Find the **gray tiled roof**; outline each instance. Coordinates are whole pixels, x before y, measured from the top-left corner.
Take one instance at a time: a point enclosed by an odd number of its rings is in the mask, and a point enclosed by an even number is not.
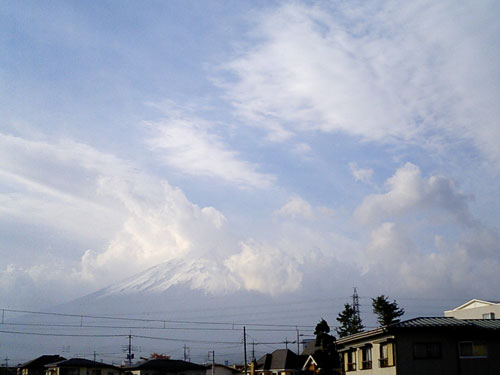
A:
[[[290,350],[286,349],[278,349],[271,354],[267,354],[261,357],[257,362],[256,370],[282,369],[294,369],[301,368],[303,363],[299,362],[304,358],[302,356],[298,356]]]
[[[90,360],[82,358],[73,358],[64,360],[49,364],[44,367],[52,368],[50,367],[69,368],[77,368],[75,367],[82,368],[116,368],[115,366],[108,364],[100,362]]]
[[[67,359],[58,355],[43,355],[20,365],[19,368],[43,368],[45,365]]]
[[[441,327],[464,327],[488,329],[500,330],[500,319],[458,319],[450,317],[420,317],[392,324],[387,327],[388,329],[395,328],[418,328]]]
[[[338,345],[343,345],[358,340],[398,331],[402,330],[423,329],[457,329],[457,328],[469,330],[469,329],[489,331],[500,331],[500,319],[458,319],[450,317],[419,317],[413,319],[407,320],[381,327],[368,331],[361,332],[350,336],[340,338],[336,341]]]

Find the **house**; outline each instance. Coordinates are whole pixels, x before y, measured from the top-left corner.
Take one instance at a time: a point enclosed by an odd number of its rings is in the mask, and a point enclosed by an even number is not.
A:
[[[17,373],[19,375],[44,375],[46,370],[45,365],[60,361],[67,359],[58,355],[43,355],[41,356],[22,364],[18,366]]]
[[[206,375],[235,375],[241,373],[241,370],[235,369],[237,368],[227,366],[220,364],[214,364],[214,366],[210,365],[207,365],[206,370]]]
[[[206,366],[201,365],[185,361],[159,358],[155,359],[149,359],[131,366],[124,367],[123,369],[126,374],[133,375],[206,375]]]
[[[329,374],[335,374],[339,373],[339,365],[338,360],[334,361],[322,352],[320,351],[321,347],[315,345],[315,342],[312,342],[306,347],[302,353],[302,355],[305,355],[306,360],[303,365],[302,370],[302,374],[305,375]]]
[[[402,375],[433,374],[487,375],[500,374],[500,320],[464,320],[447,317],[427,317],[408,320],[338,339],[337,344],[337,350],[341,353],[343,369],[346,374],[355,375],[395,374]]]
[[[444,311],[444,317],[453,317],[459,319],[493,319],[500,318],[500,302],[493,302],[476,299],[473,299],[459,306],[452,310]]]
[[[295,375],[300,373],[307,358],[307,356],[298,355],[287,349],[278,349],[270,354],[266,354],[257,360],[254,367],[255,375]]]
[[[64,360],[45,365],[46,370],[44,375],[120,375],[120,370],[118,367],[104,363],[81,358],[73,358]]]

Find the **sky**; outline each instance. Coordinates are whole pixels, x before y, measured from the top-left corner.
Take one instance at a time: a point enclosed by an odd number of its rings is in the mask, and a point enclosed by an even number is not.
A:
[[[39,309],[83,296],[166,261],[200,266],[199,280],[191,286],[217,295],[245,290],[276,297],[301,292],[319,298],[350,295],[355,285],[362,296],[388,295],[395,298],[453,299],[450,309],[471,298],[500,300],[500,221],[498,194],[500,186],[500,48],[499,2],[495,1],[217,1],[0,1],[0,299],[4,308]]]

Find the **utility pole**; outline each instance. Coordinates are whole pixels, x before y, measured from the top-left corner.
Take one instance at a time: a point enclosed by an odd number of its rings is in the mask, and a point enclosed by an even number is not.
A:
[[[297,327],[296,330],[296,334],[297,338],[296,336],[297,348],[297,355],[300,355],[300,346],[299,335],[300,337],[299,333],[299,329]]]
[[[190,361],[190,348],[185,345],[184,344],[183,350],[184,348],[184,357],[183,355],[184,361]]]
[[[288,344],[289,342],[286,336],[284,343],[285,343],[285,348],[288,349]]]
[[[243,333],[244,337],[243,336],[244,346],[244,374],[247,375],[247,358],[246,341],[246,328],[244,325],[243,329]]]
[[[130,367],[132,363],[132,359],[134,358],[134,354],[132,352],[132,346],[131,339],[132,341],[132,336],[133,335],[129,334],[128,339],[128,347],[127,362]]]
[[[210,361],[210,353],[212,357],[212,369],[211,374],[214,375],[215,375],[215,351],[210,351],[209,350],[208,355]]]
[[[9,359],[7,356],[5,359],[5,367],[7,368],[8,367],[8,363]]]
[[[354,313],[360,320],[360,314],[359,301],[359,297],[357,293],[357,289],[355,286],[352,298],[353,300],[352,306],[354,311]]]
[[[94,350],[93,355],[93,359],[95,363],[96,361],[96,351]]]
[[[255,342],[253,339],[252,344],[252,356],[251,361],[254,361],[255,359]]]

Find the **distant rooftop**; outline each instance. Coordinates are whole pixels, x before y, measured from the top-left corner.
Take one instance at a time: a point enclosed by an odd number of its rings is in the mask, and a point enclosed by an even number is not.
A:
[[[337,339],[337,344],[342,344],[354,340],[386,333],[402,330],[413,329],[436,328],[464,328],[500,331],[500,319],[458,319],[450,317],[420,317],[408,320],[381,327],[368,331],[361,332],[356,334]]]

